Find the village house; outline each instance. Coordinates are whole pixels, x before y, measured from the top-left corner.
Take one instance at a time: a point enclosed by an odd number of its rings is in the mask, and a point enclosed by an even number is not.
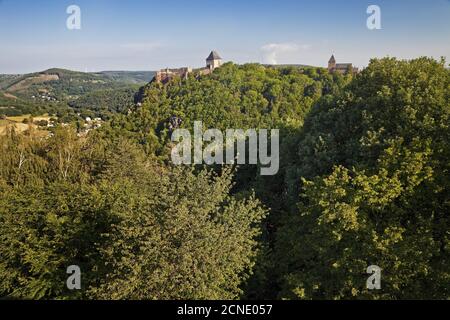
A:
[[[328,62],[328,71],[331,73],[335,73],[345,74],[349,73],[354,74],[358,73],[358,68],[354,67],[353,67],[352,63],[336,63],[336,61],[334,55],[332,55]]]

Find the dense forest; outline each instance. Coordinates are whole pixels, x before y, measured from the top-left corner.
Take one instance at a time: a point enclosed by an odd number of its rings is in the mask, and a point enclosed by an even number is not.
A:
[[[110,119],[104,126],[80,138],[73,127],[59,127],[46,139],[35,136],[32,130],[20,135],[12,130],[0,139],[0,297],[7,299],[436,299],[450,299],[450,121],[450,72],[444,61],[422,58],[407,61],[386,58],[372,60],[367,68],[355,76],[328,73],[326,69],[307,67],[273,67],[254,64],[236,65],[229,62],[205,77],[193,73],[188,79],[174,79],[167,84],[152,82],[139,90],[140,104],[127,105],[125,97],[134,93],[111,88],[106,94],[91,94],[97,108],[108,112]],[[171,138],[174,117],[180,127],[192,130],[194,121],[202,121],[205,128],[280,129],[280,171],[274,176],[259,176],[258,165],[176,166],[170,162]],[[82,269],[82,290],[68,290],[66,268],[76,264]],[[382,289],[368,291],[366,268],[377,264],[382,270]],[[110,93],[117,90],[123,98],[111,99]],[[72,107],[83,108],[85,102],[81,99]]]
[[[63,107],[52,103],[48,103],[39,101],[31,101],[26,99],[7,97],[0,93],[0,116],[17,116],[29,114],[35,116],[46,114],[55,114],[62,110],[66,110],[68,109]]]
[[[109,119],[116,113],[127,113],[135,107],[136,94],[139,89],[140,85],[130,85],[123,88],[113,89],[99,90],[88,93],[75,100],[70,101],[68,104],[74,112],[79,113],[82,115],[90,115],[101,116],[102,118]]]

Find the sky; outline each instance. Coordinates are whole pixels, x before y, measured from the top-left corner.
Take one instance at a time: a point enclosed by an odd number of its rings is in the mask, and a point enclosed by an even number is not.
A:
[[[92,72],[111,70],[157,70],[168,67],[202,67],[210,50],[217,50],[224,60],[239,63],[254,62],[280,64],[301,64],[319,66],[325,66],[332,53],[338,62],[351,62],[360,67],[366,66],[371,58],[388,56],[406,59],[422,56],[429,56],[439,59],[442,55],[450,62],[450,0],[209,0],[69,0],[0,0],[0,73],[22,73],[35,72],[55,67]],[[366,22],[370,15],[366,12],[369,5],[378,5],[381,11],[381,29],[369,30]],[[67,28],[67,21],[70,16],[66,11],[70,5],[77,5],[80,9],[81,29],[71,30]]]

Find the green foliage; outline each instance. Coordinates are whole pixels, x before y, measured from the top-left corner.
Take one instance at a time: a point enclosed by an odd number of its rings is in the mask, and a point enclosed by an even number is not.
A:
[[[22,75],[0,75],[0,112],[9,116],[17,116],[26,114],[41,115],[45,113],[54,114],[58,112],[67,113],[74,113],[69,107],[73,108],[78,113],[91,112],[95,115],[104,118],[109,118],[113,112],[123,112],[134,106],[134,96],[139,87],[149,82],[153,76],[155,72],[133,72],[125,71],[90,73],[79,72],[54,68],[42,72]],[[3,95],[2,90],[6,93],[13,94],[16,98],[9,98]],[[71,116],[64,119],[72,121],[75,117]],[[56,78],[44,78],[47,76]]]
[[[4,89],[20,96],[29,98],[33,95],[37,95],[44,89],[60,101],[64,101],[76,96],[80,96],[93,91],[121,88],[130,84],[130,82],[123,81],[122,77],[114,77],[101,73],[86,73],[54,68],[38,73],[25,74],[19,77],[15,77],[13,82],[8,84]],[[52,76],[57,78],[46,81],[45,76]],[[143,80],[141,84],[146,83]]]
[[[8,87],[17,80],[20,76],[20,75],[1,74],[0,75],[0,90],[2,90]]]
[[[8,98],[4,96],[2,92],[0,92],[0,114],[3,114],[7,116],[17,116],[30,114],[34,116],[38,116],[44,114],[54,114],[60,110],[69,109],[67,108],[55,103],[50,102],[32,101],[19,98]]]
[[[392,59],[374,60],[350,85],[340,96],[323,101],[311,114],[296,145],[298,152],[293,158],[289,178],[290,190],[301,194],[298,204],[294,203],[278,235],[276,252],[282,290],[279,297],[310,299],[315,298],[339,299],[344,298],[380,298],[387,299],[448,298],[450,231],[449,204],[449,100],[450,76],[443,63],[422,57],[409,62]],[[382,290],[368,291],[365,286],[365,269],[372,264],[382,267]]]
[[[71,103],[82,114],[102,114],[112,119],[85,137],[78,137],[73,129],[57,129],[49,139],[34,138],[33,134],[20,135],[10,132],[0,139],[0,239],[0,297],[43,299],[230,299],[241,298],[328,299],[448,299],[450,278],[449,123],[450,73],[444,62],[426,58],[408,61],[386,58],[373,60],[358,76],[329,74],[326,69],[294,66],[270,67],[254,64],[238,66],[229,62],[205,77],[195,73],[185,80],[174,79],[165,85],[154,82],[140,89],[141,106],[128,112],[133,91],[128,87],[73,89],[91,93]],[[205,128],[280,128],[280,172],[272,177],[260,177],[255,167],[242,165],[231,173],[228,167],[173,167],[169,161],[173,117],[181,120],[181,127],[191,129],[194,121],[203,121]],[[68,291],[65,286],[66,267],[73,264],[82,268],[83,291]],[[381,290],[368,290],[366,268],[376,264],[382,269]],[[72,112],[58,110],[59,120],[72,117]],[[18,81],[17,77],[0,77],[0,84]],[[112,79],[125,75],[109,74]]]
[[[91,293],[93,297],[105,299],[229,299],[238,298],[241,293],[240,284],[247,278],[253,266],[257,245],[255,238],[259,233],[258,223],[265,214],[254,198],[239,199],[229,196],[231,185],[231,176],[225,171],[221,177],[204,171],[196,174],[188,170],[176,169],[169,173],[161,173],[157,175],[149,170],[142,172],[140,184],[129,183],[128,178],[118,179],[112,187],[115,191],[115,198],[111,211],[122,220],[113,227],[113,231],[106,236],[110,245],[102,250],[109,271],[99,288],[94,288]]]
[[[241,66],[228,63],[215,71],[212,75],[203,76],[191,75],[186,81],[175,80],[166,85],[154,82],[148,85],[141,93],[142,107],[129,117],[125,118],[116,118],[111,124],[114,129],[125,129],[133,134],[137,141],[148,145],[148,149],[159,154],[163,153],[170,137],[169,119],[174,116],[179,118],[183,121],[182,126],[191,129],[194,121],[202,121],[206,128],[217,128],[223,130],[230,128],[277,128],[294,125],[298,128],[313,104],[322,94],[322,81],[333,82],[333,77],[326,73],[315,74],[315,79],[309,76],[309,69],[289,68],[269,68],[256,64],[249,64]],[[341,79],[340,75],[335,79]]]
[[[265,213],[258,201],[251,197],[230,195],[231,173],[226,170],[219,176],[206,172],[195,173],[191,170],[163,167],[153,160],[145,156],[139,146],[125,140],[114,141],[103,139],[95,133],[87,138],[78,138],[73,129],[57,129],[53,137],[47,140],[41,140],[11,132],[0,140],[0,237],[3,245],[0,249],[0,297],[28,299],[73,299],[90,297],[116,299],[145,298],[236,298],[241,294],[240,285],[251,272],[258,246],[255,240],[259,233],[259,224]],[[66,268],[71,265],[79,265],[82,271],[83,291],[69,291],[66,287]]]
[[[97,74],[111,79],[117,82],[133,84],[145,84],[149,82],[154,78],[155,72],[151,71],[104,71]]]
[[[116,113],[125,113],[134,108],[135,104],[135,95],[139,88],[139,86],[128,86],[128,87],[117,89],[111,89],[91,92],[75,100],[69,102],[69,106],[74,109],[78,113],[83,113],[89,110],[95,115],[103,119],[107,119],[111,117]]]

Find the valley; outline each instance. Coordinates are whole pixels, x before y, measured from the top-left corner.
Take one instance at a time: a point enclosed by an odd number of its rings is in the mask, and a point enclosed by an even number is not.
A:
[[[67,122],[85,119],[87,117],[96,117],[109,118],[113,113],[127,111],[129,107],[134,105],[134,94],[144,85],[151,81],[155,73],[151,71],[109,71],[93,73],[87,73],[56,68],[52,68],[41,72],[19,75],[0,75],[0,116],[7,117],[15,117],[29,114],[35,117],[45,114],[53,115],[63,119]]]

